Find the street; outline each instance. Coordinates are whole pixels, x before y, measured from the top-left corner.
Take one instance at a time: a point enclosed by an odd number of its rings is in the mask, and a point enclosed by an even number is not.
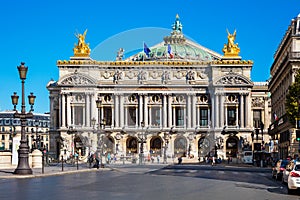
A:
[[[287,191],[286,186],[271,178],[270,170],[265,168],[241,167],[229,166],[189,165],[172,165],[168,166],[158,165],[120,165],[116,166],[112,166],[111,170],[103,170],[63,175],[64,176],[53,176],[37,178],[15,179],[0,179],[0,199],[7,199],[12,200],[16,199],[31,200],[40,199],[47,200],[53,199],[57,200],[64,199],[146,199],[183,199],[187,200],[192,199],[227,199],[236,200],[243,199],[247,200],[251,199],[255,200],[288,199],[299,199],[300,195],[287,195]]]

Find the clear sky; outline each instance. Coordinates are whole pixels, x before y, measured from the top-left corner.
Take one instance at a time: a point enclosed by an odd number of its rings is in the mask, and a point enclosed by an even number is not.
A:
[[[266,81],[270,75],[270,67],[273,61],[273,56],[292,19],[296,17],[300,12],[299,0],[232,0],[228,1],[222,0],[153,0],[149,1],[131,0],[124,1],[78,0],[67,1],[59,0],[44,1],[36,0],[1,0],[0,25],[1,29],[0,34],[1,41],[0,52],[1,63],[0,84],[0,110],[8,110],[13,108],[10,97],[15,91],[21,96],[21,84],[16,67],[23,61],[29,68],[25,85],[26,104],[29,93],[33,92],[36,96],[35,112],[43,113],[49,111],[49,95],[46,86],[50,79],[58,80],[58,69],[56,65],[56,60],[68,60],[73,54],[73,47],[77,40],[74,33],[82,33],[88,28],[86,40],[92,50],[104,44],[124,32],[129,33],[133,30],[148,30],[147,27],[152,27],[156,32],[165,33],[170,33],[176,14],[179,14],[183,27],[183,33],[205,47],[222,54],[223,45],[227,42],[227,28],[232,33],[236,28],[237,34],[236,40],[241,50],[240,54],[244,60],[253,60],[254,64],[251,77],[253,81]],[[149,46],[154,45],[151,37],[158,37],[148,31],[147,34],[138,34],[146,37],[141,39],[146,42]],[[104,54],[112,52],[93,51],[94,59],[105,58]],[[120,47],[131,42],[129,41],[124,42],[121,36]],[[132,35],[131,40],[135,41],[136,37]],[[141,46],[135,48],[142,48],[142,43],[138,41]],[[116,55],[116,48],[112,54]],[[114,46],[117,40],[113,40]],[[30,110],[27,103],[26,108]]]

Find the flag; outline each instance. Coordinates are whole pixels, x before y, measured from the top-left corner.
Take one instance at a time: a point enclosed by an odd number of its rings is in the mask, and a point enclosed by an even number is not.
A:
[[[168,44],[168,53],[171,59],[172,58],[174,57],[170,44]]]
[[[276,122],[278,119],[278,115],[277,117],[276,113],[274,113],[274,118]]]
[[[149,57],[149,54],[151,51],[144,42],[144,50],[145,54]]]

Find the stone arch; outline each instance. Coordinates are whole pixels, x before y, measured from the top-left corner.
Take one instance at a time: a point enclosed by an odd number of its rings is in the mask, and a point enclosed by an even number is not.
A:
[[[161,156],[162,150],[162,142],[163,142],[161,138],[162,137],[156,136],[154,137],[152,137],[150,141],[150,154],[153,156],[157,156],[157,155]]]
[[[238,153],[238,146],[239,140],[237,136],[229,136],[226,141],[226,157],[231,157],[236,158]]]
[[[187,139],[185,137],[181,136],[182,137],[177,137],[174,142],[174,156],[177,157],[182,157],[180,156],[186,157],[187,151],[186,153],[187,149]]]
[[[105,136],[104,139],[104,153],[106,154],[108,153],[113,154],[114,152],[114,145],[115,143],[113,137],[109,136]]]
[[[127,138],[126,143],[126,155],[130,155],[139,153],[138,152],[137,149],[138,145],[138,141],[136,137],[133,137],[131,136]]]
[[[198,140],[198,157],[203,158],[209,155],[211,149],[210,147],[211,143],[209,139],[204,136],[202,137]]]
[[[75,135],[74,139],[73,143],[74,141],[74,153],[76,152],[80,155],[78,156],[82,156],[86,154],[86,148],[82,141],[80,136],[79,135]]]

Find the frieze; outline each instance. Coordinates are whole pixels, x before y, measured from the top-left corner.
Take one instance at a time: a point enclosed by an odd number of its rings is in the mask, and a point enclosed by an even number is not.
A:
[[[74,74],[64,79],[61,83],[61,85],[93,85],[94,83],[90,80],[87,78],[80,75],[76,73],[74,73]]]
[[[126,77],[130,79],[133,79],[136,75],[137,77],[137,73],[130,70],[131,71],[125,72],[125,77]]]
[[[162,75],[163,74],[156,71],[152,71],[150,72],[149,73],[150,77],[153,77],[151,78],[156,79]]]
[[[103,72],[101,72],[101,76],[106,79],[108,79],[113,76],[114,73],[113,72],[105,71]]]
[[[252,107],[264,107],[264,102],[263,97],[254,97],[256,98],[252,98]]]
[[[84,95],[80,94],[76,94],[72,96],[70,96],[70,103],[85,103],[85,100]]]
[[[178,78],[176,79],[182,79],[180,78],[184,77],[184,72],[182,71],[178,71],[174,73],[174,77]]]
[[[228,73],[228,74],[224,76],[215,83],[218,85],[247,85],[252,84],[249,81],[239,75],[238,75],[234,73]]]

